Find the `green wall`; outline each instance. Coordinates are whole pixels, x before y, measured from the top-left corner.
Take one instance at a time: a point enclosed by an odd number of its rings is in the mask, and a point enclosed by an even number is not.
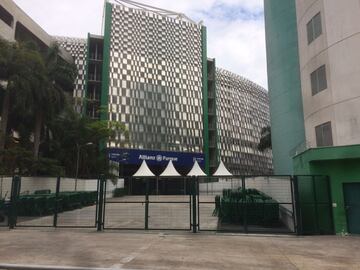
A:
[[[301,90],[299,63],[295,0],[264,0],[266,37],[268,80],[270,104],[273,160],[274,170],[274,174],[293,174],[292,157],[295,149],[305,141],[305,134]]]
[[[310,149],[299,155],[294,158],[294,168],[295,174],[329,175],[330,179],[331,194],[333,203],[336,203],[336,207],[333,207],[334,223],[336,233],[343,233],[347,232],[346,212],[344,206],[343,183],[349,183],[360,182],[360,145],[350,145],[352,146],[329,147]]]

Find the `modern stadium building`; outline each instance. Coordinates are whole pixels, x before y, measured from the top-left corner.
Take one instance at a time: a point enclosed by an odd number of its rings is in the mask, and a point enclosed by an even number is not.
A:
[[[120,176],[128,176],[133,174],[144,159],[155,173],[160,173],[171,159],[180,173],[186,174],[196,159],[208,174],[212,174],[222,159],[232,174],[270,174],[272,170],[272,156],[271,151],[260,152],[257,148],[260,138],[261,129],[269,125],[269,102],[266,90],[254,83],[240,76],[216,67],[215,59],[208,58],[207,47],[206,27],[181,14],[124,0],[122,1],[107,1],[104,8],[103,36],[88,34],[87,39],[60,37],[53,37],[73,58],[79,72],[75,84],[74,94],[76,110],[94,119],[117,121],[125,124],[129,132],[129,138],[122,135],[110,140],[106,144],[110,161],[119,162]],[[13,16],[13,22],[6,26],[3,19],[4,11],[1,11],[0,29],[2,33],[6,27],[16,28],[16,19],[8,6],[15,5],[11,0],[6,0],[1,9],[7,12],[5,17]]]

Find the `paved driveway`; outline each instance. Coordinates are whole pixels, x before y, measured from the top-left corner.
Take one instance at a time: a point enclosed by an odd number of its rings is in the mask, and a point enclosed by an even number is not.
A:
[[[165,234],[160,232],[142,233],[110,231],[97,233],[93,230],[45,229],[18,229],[10,231],[1,228],[0,233],[0,265],[6,263],[10,264],[71,266],[94,267],[101,267],[113,269],[170,269],[174,270],[187,269],[239,269],[243,270],[252,269],[280,269],[333,269],[360,270],[360,237],[343,237],[333,236],[313,237],[277,236],[256,236],[221,234],[207,234],[203,233],[193,234],[189,232]]]

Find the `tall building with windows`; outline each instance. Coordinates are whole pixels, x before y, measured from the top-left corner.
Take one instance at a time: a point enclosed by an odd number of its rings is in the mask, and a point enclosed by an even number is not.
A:
[[[87,54],[87,39],[76,38],[54,37],[57,43],[63,48],[70,54],[74,57],[74,63],[78,71],[77,78],[76,76],[75,82],[73,96],[74,97],[75,109],[78,113],[82,112],[84,106],[85,90],[84,92],[85,87],[86,77],[86,69],[85,69]]]
[[[18,36],[25,40],[29,37],[33,37],[49,45],[55,41],[64,49],[64,54],[77,65],[78,73],[74,87],[75,109],[93,119],[109,120],[124,123],[129,132],[129,138],[121,135],[106,142],[105,146],[109,154],[109,159],[120,164],[120,176],[131,176],[138,168],[142,160],[146,160],[151,169],[159,175],[170,159],[174,164],[181,174],[186,174],[193,165],[194,159],[198,161],[207,174],[213,174],[221,159],[234,174],[266,174],[271,172],[271,152],[260,153],[257,149],[261,128],[269,125],[267,93],[259,86],[230,72],[216,68],[215,59],[208,58],[206,27],[192,20],[183,14],[128,1],[115,0],[104,2],[103,36],[88,34],[87,38],[52,37],[47,34],[10,0],[0,3],[0,35],[8,38]],[[29,30],[23,33],[23,27],[13,28],[22,22]]]
[[[273,144],[274,166],[275,173],[320,174],[330,176],[332,192],[336,231],[360,232],[360,209],[352,209],[354,197],[360,198],[360,173],[357,168],[360,161],[360,51],[360,4],[358,0],[339,1],[315,0],[311,1],[301,0],[270,0],[264,2],[268,61],[270,104]],[[281,167],[280,160],[285,160],[287,167]],[[288,135],[295,135],[291,139]]]
[[[272,158],[271,151],[260,152],[257,148],[260,139],[261,129],[269,125],[269,100],[267,91],[260,86],[244,78],[229,71],[221,69],[217,69],[216,74],[216,83],[218,106],[217,105],[218,117],[219,150],[222,160],[234,174],[268,174],[272,173]]]
[[[140,8],[118,1],[106,2],[105,9],[102,68],[89,70],[90,78],[97,70],[101,79],[101,94],[100,103],[102,107],[107,107],[107,111],[100,114],[100,118],[124,123],[129,131],[129,137],[119,136],[107,143],[110,154],[116,161],[126,153],[130,155],[127,162],[128,173],[131,174],[131,168],[136,169],[141,160],[145,159],[154,170],[160,170],[166,164],[169,156],[174,160],[180,171],[186,171],[187,165],[180,160],[183,154],[192,160],[197,159],[206,166],[203,154],[203,85],[203,62],[202,31],[206,31],[204,27],[184,16],[174,15],[169,12],[145,6]],[[134,150],[156,151],[144,155],[145,152],[137,152],[132,162]],[[155,155],[157,159],[152,160]]]
[[[221,158],[234,174],[263,174],[272,172],[271,151],[262,153],[257,150],[261,128],[269,125],[267,93],[259,86],[241,77],[216,67],[214,59],[208,59],[207,52],[206,28],[181,14],[141,5],[133,6],[121,1],[112,1],[105,4],[104,36],[96,36],[89,34],[86,42],[69,38],[57,38],[58,42],[73,55],[80,71],[79,79],[85,78],[85,82],[76,89],[84,89],[73,96],[84,97],[82,111],[90,117],[124,123],[129,131],[129,137],[120,136],[107,142],[110,159],[119,163],[123,174],[130,175],[137,169],[143,159],[147,160],[151,169],[159,173],[171,158],[179,172],[186,173],[190,168],[195,158],[207,172],[211,174],[217,167]],[[228,108],[230,98],[232,106]],[[229,119],[234,116],[237,120]]]

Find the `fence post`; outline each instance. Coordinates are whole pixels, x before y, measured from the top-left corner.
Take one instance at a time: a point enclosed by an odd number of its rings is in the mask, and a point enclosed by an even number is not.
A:
[[[303,233],[302,229],[301,210],[299,196],[298,181],[298,177],[296,176],[293,177],[294,195],[295,210],[296,226],[296,233],[297,235],[301,235]]]
[[[200,190],[200,185],[199,187],[200,183],[199,178],[198,176],[196,179],[196,190],[195,194],[196,192],[197,201],[196,206],[197,204],[197,231],[200,231],[200,194],[199,196]]]
[[[12,180],[12,184],[10,200],[10,213],[8,223],[10,229],[14,229],[16,225],[17,217],[17,203],[19,196],[21,183],[21,179],[19,176],[15,175]]]
[[[99,180],[100,183],[99,188],[98,198],[99,206],[98,204],[97,227],[97,231],[102,231],[103,227],[103,211],[104,193],[104,187],[105,179],[104,175],[100,175]]]
[[[192,229],[193,233],[196,233],[197,231],[197,210],[196,199],[197,201],[196,194],[196,178],[194,177],[192,177],[192,212],[193,216],[192,225]]]
[[[317,190],[315,181],[315,177],[314,175],[310,178],[312,178],[313,196],[314,202],[315,218],[316,230],[316,234],[321,234],[321,230],[319,224],[318,204],[317,195]]]
[[[331,218],[332,234],[336,234],[335,229],[334,218],[334,214],[332,204],[333,200],[332,197],[330,181],[330,176],[324,176],[327,178],[325,178],[327,183],[328,195],[329,203],[330,203],[329,207],[330,207]]]
[[[242,185],[242,189],[244,196],[242,200],[244,212],[243,210],[243,220],[244,232],[247,233],[248,233],[248,215],[247,203],[248,205],[246,194],[246,185],[245,176],[243,176],[241,177]]]
[[[149,214],[148,216],[149,210],[149,179],[145,179],[146,183],[145,200],[145,230],[148,230],[148,222]]]
[[[53,227],[57,227],[58,214],[59,210],[58,209],[59,205],[58,202],[60,187],[60,179],[61,179],[59,175],[57,178],[56,186],[55,201],[55,210],[53,222]]]
[[[294,188],[294,176],[290,176],[290,183],[291,195],[292,211],[292,216],[294,228],[294,232],[296,233],[297,227],[296,212],[295,205]]]

